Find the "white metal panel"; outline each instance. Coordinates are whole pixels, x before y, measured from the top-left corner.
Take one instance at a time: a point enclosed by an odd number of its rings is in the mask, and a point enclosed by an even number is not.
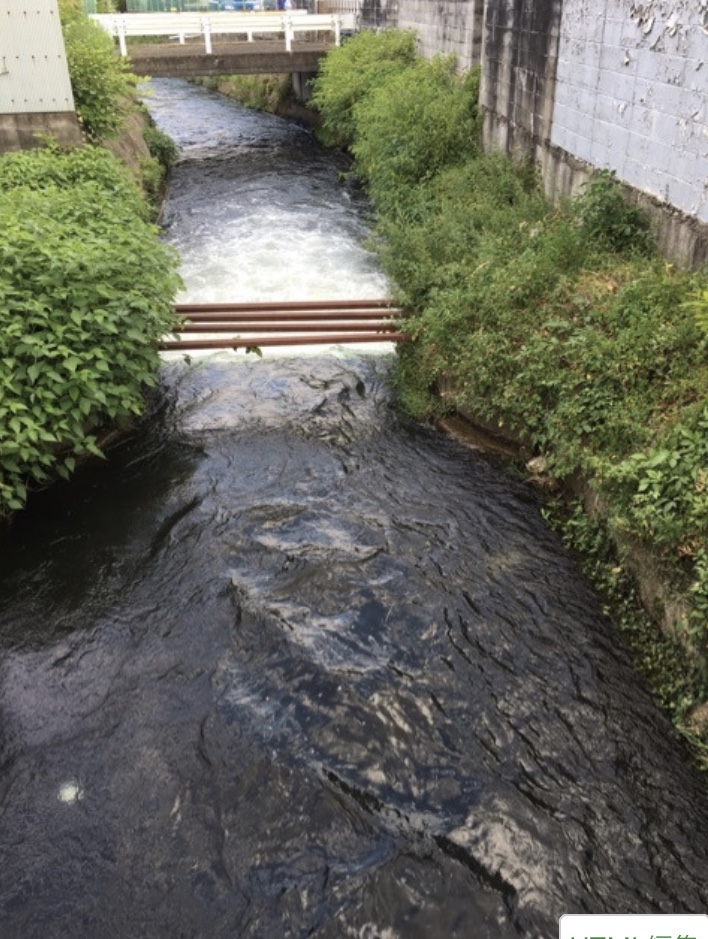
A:
[[[75,110],[57,4],[57,0],[0,0],[0,114],[62,112]]]

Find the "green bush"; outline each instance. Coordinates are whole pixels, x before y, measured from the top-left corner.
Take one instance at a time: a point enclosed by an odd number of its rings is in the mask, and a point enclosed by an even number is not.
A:
[[[460,287],[470,271],[481,265],[489,266],[490,254],[514,250],[535,230],[548,211],[534,174],[526,167],[519,171],[505,156],[496,154],[472,159],[460,165],[444,169],[428,182],[411,188],[397,207],[378,219],[379,249],[385,266],[404,295],[406,305],[417,310],[424,306],[428,297],[436,291]]]
[[[363,31],[329,52],[320,67],[319,73],[312,85],[313,92],[310,104],[322,114],[323,123],[317,134],[324,143],[331,146],[348,147],[356,140],[357,128],[356,107],[370,94],[384,85],[389,77],[396,75],[417,61],[417,37],[414,31],[386,30],[378,33]]]
[[[158,213],[160,203],[164,193],[165,183],[169,171],[176,161],[178,153],[177,147],[173,140],[153,124],[149,124],[143,131],[143,137],[150,153],[149,157],[143,158],[140,162],[140,178],[142,187],[150,203]]]
[[[611,492],[613,508],[612,524],[621,531],[640,538],[664,555],[669,565],[679,560],[690,576],[690,587],[694,608],[693,625],[703,626],[703,635],[699,637],[705,650],[708,640],[705,627],[708,617],[708,404],[686,410],[681,422],[671,426],[666,433],[644,450],[635,452],[617,464],[604,463],[598,469],[603,490]]]
[[[157,241],[157,230],[145,220],[147,211],[139,191],[119,162],[108,153],[89,148],[65,152],[52,150],[10,154],[0,160],[0,209],[3,219],[0,248],[0,515],[21,507],[31,486],[73,469],[77,455],[96,451],[94,431],[104,423],[117,423],[143,409],[143,387],[154,383],[158,364],[158,341],[173,324],[172,298],[179,286],[176,255]],[[16,179],[19,169],[24,177],[21,186]]]
[[[251,109],[277,114],[284,103],[292,93],[292,79],[291,75],[271,74],[260,75],[228,75],[201,77],[195,79],[196,83],[212,91],[216,91],[234,99]]]
[[[76,13],[72,6],[63,10],[63,33],[72,88],[77,116],[88,138],[97,141],[113,137],[119,133],[127,113],[135,107],[134,98],[135,76],[130,73],[123,59],[116,55],[113,40],[98,24]]]
[[[67,23],[85,18],[85,13],[83,7],[82,0],[58,0],[58,7],[62,25],[66,25]]]
[[[158,159],[152,156],[141,158],[139,162],[141,184],[149,202],[157,207],[159,203],[165,179],[165,171]]]
[[[167,171],[173,166],[176,161],[178,153],[178,148],[174,141],[165,133],[153,124],[149,124],[143,132],[144,139],[152,157],[155,158],[163,169]]]
[[[685,303],[686,308],[693,313],[697,325],[703,332],[708,334],[708,289],[697,289],[689,298]]]
[[[601,246],[613,252],[650,255],[656,250],[648,218],[639,207],[629,202],[616,180],[614,171],[598,171],[586,186],[584,192],[575,204],[577,216],[585,234]]]
[[[708,548],[705,522],[708,517],[708,405],[687,416],[685,422],[672,426],[667,435],[645,451],[633,453],[620,463],[606,467],[604,478],[613,484],[613,490],[625,511],[622,519],[627,530],[638,533],[647,541],[659,547],[677,548],[679,556],[692,557],[699,550]]]
[[[61,189],[70,190],[79,185],[90,184],[144,220],[149,218],[149,207],[129,170],[109,151],[100,147],[88,146],[66,150],[49,141],[44,148],[9,153],[0,159],[0,191],[10,191],[19,187],[34,190]]]
[[[457,74],[454,57],[437,57],[430,62],[423,60],[394,75],[363,98],[354,108],[357,133],[352,148],[358,173],[366,179],[379,213],[401,213],[413,188],[433,178],[442,170],[468,159],[479,150],[478,94],[479,84],[477,71],[463,77]]]

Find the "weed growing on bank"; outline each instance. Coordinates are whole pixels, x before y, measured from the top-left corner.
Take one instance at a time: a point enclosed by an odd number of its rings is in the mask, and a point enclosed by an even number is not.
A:
[[[359,105],[365,102],[377,88],[386,88],[389,79],[396,79],[403,71],[419,62],[416,33],[412,31],[386,30],[378,33],[364,31],[332,50],[322,61],[318,75],[312,84],[311,105],[323,115],[324,120],[318,134],[325,145],[339,147],[351,147],[360,136],[361,124],[357,113]]]
[[[63,35],[77,116],[87,138],[95,142],[117,136],[120,132],[126,115],[134,106],[134,91],[137,78],[128,69],[123,59],[116,55],[113,40],[101,27],[86,17],[80,4],[74,0],[60,0],[59,7]]]
[[[0,324],[0,517],[22,507],[30,489],[58,475],[68,476],[81,454],[98,453],[95,431],[105,424],[115,425],[142,411],[144,387],[154,384],[158,365],[158,343],[174,322],[172,300],[179,286],[176,255],[158,241],[156,228],[148,222],[150,207],[128,170],[108,151],[93,146],[67,150],[53,147],[7,154],[0,161]]]
[[[277,114],[284,103],[292,94],[292,80],[290,75],[270,74],[266,75],[225,75],[194,78],[194,82],[209,90],[221,93],[238,101],[248,108],[268,113]]]
[[[165,173],[175,156],[174,144],[156,128],[148,127],[144,137],[152,155],[142,160],[140,181],[100,143],[121,134],[126,116],[138,109],[134,80],[115,53],[112,40],[84,16],[79,0],[60,0],[60,13],[77,113],[89,145],[66,150],[49,140],[36,149],[0,156],[0,213],[4,221],[0,235],[0,519],[23,507],[31,489],[71,473],[82,454],[100,455],[95,434],[103,427],[120,425],[143,410],[145,388],[154,384],[159,364],[158,343],[174,324],[173,299],[180,285],[177,255],[159,242],[157,228],[150,222],[156,207],[145,196],[157,199]]]
[[[357,36],[329,54],[315,85],[314,102],[321,112],[323,139],[346,146],[355,158],[355,171],[370,193],[376,211],[374,244],[397,289],[397,300],[411,311],[412,343],[400,346],[395,379],[400,402],[417,417],[427,418],[454,407],[502,425],[542,454],[560,484],[589,479],[604,507],[604,527],[620,545],[647,546],[658,559],[677,601],[684,609],[680,637],[690,665],[694,699],[708,691],[708,274],[681,272],[658,257],[648,220],[626,197],[611,173],[599,173],[576,201],[552,206],[546,202],[532,166],[516,166],[505,155],[481,153],[476,75],[457,76],[449,60],[411,58],[409,34],[393,32]],[[384,61],[392,47],[406,53]],[[443,378],[447,389],[444,401],[438,393]]]
[[[79,119],[88,145],[66,150],[49,140],[36,149],[6,154],[0,160],[0,345],[0,519],[23,507],[31,489],[73,472],[77,459],[86,454],[100,455],[96,434],[101,428],[118,426],[143,410],[145,388],[154,384],[159,364],[158,343],[174,324],[173,298],[180,286],[177,255],[159,242],[157,228],[150,223],[156,207],[145,196],[157,199],[165,173],[175,156],[174,144],[156,128],[148,127],[144,138],[152,155],[141,160],[141,180],[100,143],[120,135],[127,115],[138,109],[134,80],[115,53],[111,39],[86,18],[78,0],[59,0],[71,82]]]
[[[150,155],[140,161],[140,182],[152,208],[153,215],[158,216],[169,173],[177,159],[178,149],[174,141],[165,133],[153,124],[148,116],[148,122],[143,131],[143,138],[148,149]]]
[[[672,720],[675,726],[690,748],[699,767],[708,772],[708,737],[705,724],[705,705],[697,709],[696,704],[705,700],[705,678],[700,661],[670,635],[659,629],[646,611],[635,580],[629,575],[618,554],[616,546],[601,519],[589,516],[579,504],[570,505],[566,502],[550,501],[544,511],[546,521],[560,532],[567,547],[577,555],[581,567],[595,586],[603,601],[603,611],[624,635],[633,651],[635,666],[648,683],[656,700]]]

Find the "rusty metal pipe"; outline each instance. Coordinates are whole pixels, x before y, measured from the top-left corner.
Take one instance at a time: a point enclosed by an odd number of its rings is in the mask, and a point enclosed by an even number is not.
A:
[[[374,309],[378,311],[384,309],[389,309],[398,313],[404,312],[391,301],[383,300],[301,301],[275,301],[252,303],[201,303],[175,304],[175,311],[180,314],[188,314],[192,312],[265,311],[339,310]]]
[[[304,322],[252,322],[244,321],[243,323],[223,322],[211,322],[189,323],[176,330],[178,334],[217,332],[267,333],[282,332],[295,332],[306,333],[314,331],[325,332],[338,332],[367,333],[379,331],[383,333],[397,331],[398,327],[395,323],[378,323],[372,322],[356,323],[324,322],[315,324]]]
[[[383,314],[379,311],[357,311],[344,313],[328,310],[311,312],[304,311],[296,312],[282,312],[278,311],[266,312],[193,312],[183,315],[184,320],[199,323],[206,321],[215,322],[281,322],[311,321],[315,323],[328,320],[348,321],[397,322],[404,318],[394,313],[389,316]]]
[[[163,341],[160,348],[166,351],[193,351],[207,349],[230,349],[297,345],[344,344],[362,342],[390,342],[407,341],[411,337],[405,333],[392,333],[383,335],[379,333],[356,334],[306,335],[287,337],[276,337],[270,336],[241,338],[237,337],[209,340]]]

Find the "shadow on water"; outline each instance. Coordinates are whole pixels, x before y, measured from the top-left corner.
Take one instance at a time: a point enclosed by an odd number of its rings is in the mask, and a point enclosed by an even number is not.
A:
[[[164,411],[83,480],[37,503],[12,531],[0,581],[2,766],[0,786],[0,923],[2,937],[183,936],[461,937],[553,934],[563,911],[700,912],[706,902],[708,802],[696,775],[629,666],[621,641],[602,616],[595,598],[542,520],[534,492],[507,477],[495,462],[396,417],[387,403],[387,357],[351,356],[167,365]]]
[[[704,784],[631,669],[622,641],[568,555],[542,521],[537,495],[491,459],[396,416],[388,394],[389,356],[341,352],[292,358],[220,358],[164,363],[158,410],[100,465],[85,467],[74,482],[41,495],[8,532],[0,568],[0,936],[4,939],[290,939],[441,939],[555,935],[562,912],[702,912],[708,904],[708,801]],[[317,221],[313,223],[297,162],[314,148],[301,134],[179,83],[152,102],[167,130],[178,132],[184,158],[167,209],[169,236],[184,255],[190,291],[201,277],[228,299],[287,287],[317,296],[374,296],[383,279],[359,244],[357,209],[334,198],[338,170],[316,162]],[[222,146],[241,154],[239,163],[201,158]],[[280,176],[272,200],[255,194],[264,178]],[[303,271],[303,257],[317,259],[317,291]],[[204,114],[214,126],[214,141],[203,140]],[[250,140],[261,156],[241,157]]]

